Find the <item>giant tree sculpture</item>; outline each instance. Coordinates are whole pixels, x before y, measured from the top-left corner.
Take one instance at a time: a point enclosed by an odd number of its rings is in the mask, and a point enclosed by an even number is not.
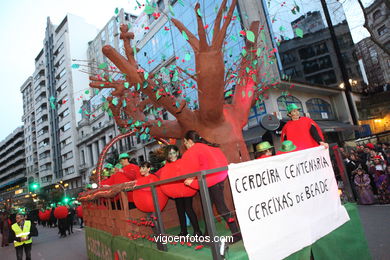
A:
[[[245,47],[235,73],[225,73],[223,48],[228,27],[232,19],[233,13],[237,0],[233,0],[226,14],[224,12],[228,0],[224,0],[219,9],[214,22],[214,28],[212,39],[208,42],[205,28],[199,8],[199,2],[195,7],[199,39],[179,21],[172,17],[172,22],[188,41],[195,55],[195,73],[191,74],[186,70],[178,69],[184,76],[196,81],[199,109],[190,109],[185,99],[178,98],[169,89],[164,87],[163,79],[158,73],[150,74],[140,67],[135,60],[136,49],[131,46],[131,40],[134,39],[134,34],[128,31],[128,25],[120,25],[120,39],[124,41],[125,57],[109,45],[103,46],[103,53],[124,75],[123,80],[113,80],[108,77],[91,77],[91,87],[100,89],[107,88],[113,88],[112,96],[107,98],[108,106],[118,126],[124,129],[138,131],[143,137],[150,136],[165,138],[182,138],[187,130],[196,130],[203,137],[211,142],[218,143],[230,162],[237,162],[249,160],[249,156],[242,132],[243,127],[247,124],[250,109],[256,102],[259,93],[265,90],[265,81],[260,79],[263,55],[270,55],[268,49],[265,45],[265,37],[258,38],[260,29],[259,22],[253,22],[246,32]],[[157,116],[154,120],[146,117],[152,106],[163,108],[174,116],[177,120],[163,120]],[[229,105],[225,100],[225,87],[233,82],[235,86],[230,91],[233,97]]]

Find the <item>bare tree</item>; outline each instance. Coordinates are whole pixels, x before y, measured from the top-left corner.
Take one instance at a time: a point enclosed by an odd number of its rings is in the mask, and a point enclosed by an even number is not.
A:
[[[138,131],[141,135],[165,138],[182,138],[188,130],[195,130],[204,138],[211,142],[218,143],[230,162],[238,162],[250,159],[242,133],[242,129],[246,125],[251,108],[256,102],[260,93],[265,89],[265,79],[261,81],[261,75],[265,78],[262,59],[271,57],[265,44],[265,37],[258,37],[261,28],[258,21],[253,22],[246,32],[245,47],[240,62],[233,73],[226,72],[225,69],[223,49],[228,27],[232,19],[237,0],[233,0],[225,15],[224,11],[228,0],[224,0],[219,9],[214,22],[214,31],[211,39],[208,43],[206,30],[202,20],[199,2],[195,7],[195,12],[198,28],[198,38],[179,21],[173,18],[171,19],[173,23],[188,41],[195,55],[195,74],[177,67],[183,81],[190,79],[196,82],[199,105],[197,109],[189,109],[188,100],[177,95],[164,86],[164,81],[159,74],[148,74],[137,63],[134,56],[136,51],[130,44],[135,35],[128,31],[128,25],[120,25],[120,37],[124,43],[125,55],[123,56],[112,47],[108,45],[103,47],[103,54],[124,74],[124,79],[116,81],[106,77],[91,77],[90,86],[97,89],[108,88],[113,88],[112,96],[107,98],[109,108],[119,127]],[[160,116],[151,119],[146,116],[152,109],[155,114],[158,108],[166,110],[176,118],[176,120],[162,120]],[[232,98],[231,105],[226,102],[226,87],[230,84],[236,86],[230,90]]]

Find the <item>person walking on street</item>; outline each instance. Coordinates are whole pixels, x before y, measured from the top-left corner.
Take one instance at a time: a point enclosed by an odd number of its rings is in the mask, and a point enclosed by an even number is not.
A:
[[[11,226],[10,239],[14,241],[14,244],[16,251],[17,260],[23,260],[23,249],[26,255],[26,260],[31,260],[32,237],[33,236],[38,236],[38,231],[34,223],[28,220],[25,220],[25,215],[22,213],[18,213],[16,216],[16,223]]]

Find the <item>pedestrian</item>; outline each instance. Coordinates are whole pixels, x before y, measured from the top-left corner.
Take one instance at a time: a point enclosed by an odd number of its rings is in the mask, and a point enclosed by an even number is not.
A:
[[[187,150],[183,155],[183,159],[188,168],[190,173],[194,172],[227,166],[228,162],[225,156],[217,144],[211,143],[206,140],[193,130],[189,130],[185,135],[184,140],[184,145]],[[227,170],[222,171],[207,175],[206,179],[211,201],[216,207],[218,213],[224,218],[228,225],[233,236],[233,241],[234,243],[242,239],[241,234],[239,231],[237,224],[230,211],[226,205],[224,195],[224,182],[227,176]],[[198,180],[194,177],[192,178],[188,178],[183,182],[192,188],[199,189]]]
[[[73,233],[73,224],[75,213],[75,211],[73,207],[69,207],[68,209],[69,209],[67,218],[67,222],[68,234]]]
[[[296,104],[292,103],[292,104],[287,105],[287,115],[292,119],[283,126],[281,137],[281,142],[288,140],[292,141],[297,147],[297,150],[301,150],[311,148],[320,145],[324,146],[326,148],[330,147],[325,141],[321,130],[317,123],[311,119],[307,117],[300,117],[300,108]]]
[[[11,220],[10,220],[7,212],[5,212],[1,217],[0,222],[1,220],[0,225],[2,236],[2,241],[1,245],[2,247],[10,245],[9,244],[9,235],[11,224]]]
[[[375,203],[375,198],[371,188],[369,175],[360,167],[360,166],[351,173],[354,175],[354,183],[356,186],[358,202],[363,205],[369,205]]]
[[[201,231],[198,223],[198,219],[196,214],[193,208],[193,197],[197,191],[184,185],[183,181],[178,181],[180,182],[171,183],[162,187],[163,192],[170,197],[174,199],[175,202],[180,225],[180,230],[179,236],[186,236],[188,233],[187,229],[186,216],[187,215],[193,227],[194,231],[194,236],[196,235],[201,236]],[[175,145],[169,145],[165,147],[165,155],[166,163],[163,168],[160,169],[160,176],[161,180],[179,176],[183,165],[180,156],[179,148]]]
[[[387,166],[381,156],[378,155],[373,158],[373,164],[370,168],[370,173],[374,178],[375,183],[377,190],[377,194],[378,202],[381,204],[386,204],[390,203],[390,175],[386,174],[387,168]]]
[[[31,260],[32,236],[38,236],[38,231],[34,223],[28,220],[25,220],[25,213],[18,213],[16,216],[16,223],[12,225],[10,235],[10,240],[13,240],[16,252],[17,260],[23,260],[23,249],[26,256],[26,260]]]

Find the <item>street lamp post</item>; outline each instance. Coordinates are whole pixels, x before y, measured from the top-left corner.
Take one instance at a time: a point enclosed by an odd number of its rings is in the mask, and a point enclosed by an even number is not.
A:
[[[68,183],[63,183],[62,179],[60,182],[55,185],[55,187],[56,189],[61,188],[63,189],[64,195],[66,198],[66,187],[70,186],[69,185]]]

